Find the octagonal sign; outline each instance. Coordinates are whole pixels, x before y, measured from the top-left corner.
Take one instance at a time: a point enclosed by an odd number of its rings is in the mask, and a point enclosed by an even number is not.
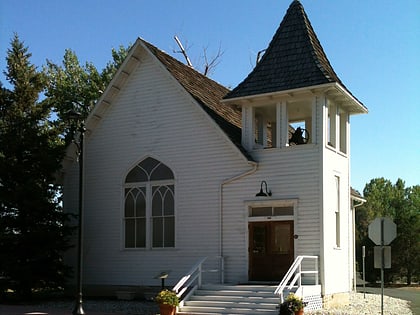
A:
[[[395,223],[391,219],[387,218],[376,218],[369,224],[368,229],[368,234],[370,239],[377,245],[389,245],[396,237],[397,228]],[[383,244],[382,241],[382,232],[383,234]]]

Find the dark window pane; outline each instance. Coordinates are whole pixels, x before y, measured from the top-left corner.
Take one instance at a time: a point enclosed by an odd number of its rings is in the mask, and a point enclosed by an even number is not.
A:
[[[162,197],[160,193],[160,190],[156,190],[153,196],[152,201],[152,216],[154,217],[158,216],[162,216]]]
[[[139,164],[140,167],[143,168],[148,175],[149,177],[151,173],[152,173],[154,168],[156,168],[156,167],[160,162],[150,157],[147,158],[141,162]]]
[[[126,183],[135,182],[143,182],[148,181],[148,177],[146,173],[142,169],[137,166],[136,166],[129,172],[126,178]]]
[[[272,251],[275,253],[281,254],[285,254],[289,253],[290,249],[290,225],[286,224],[276,224],[274,227],[272,242]]]
[[[144,248],[146,245],[146,221],[143,217],[142,219],[137,219],[136,222],[136,247]]]
[[[164,220],[164,247],[174,247],[175,245],[175,222],[174,217],[165,217]]]
[[[135,203],[134,198],[136,197],[134,197],[132,192],[130,192],[126,195],[125,204],[125,217],[134,217],[134,207]]]
[[[135,246],[135,220],[133,219],[129,219],[125,220],[125,247],[128,248],[134,248]]]
[[[259,207],[257,208],[252,208],[251,215],[252,216],[272,216],[272,208],[270,207]]]
[[[253,226],[253,240],[252,238],[253,244],[253,253],[256,254],[265,254],[266,252],[266,227],[264,226]]]
[[[153,243],[152,241],[153,247],[163,247],[163,218],[155,218],[151,221],[153,221]]]
[[[164,215],[173,215],[174,213],[174,198],[173,194],[171,190],[167,190],[164,201]]]
[[[138,190],[138,193],[136,201],[136,217],[145,217],[146,215],[146,205],[145,192],[145,188]]]
[[[172,172],[166,165],[162,164],[161,164],[152,172],[151,176],[151,180],[158,180],[173,179],[174,177],[173,173]]]
[[[294,210],[293,206],[289,206],[285,207],[275,207],[274,210],[274,214],[275,216],[288,215],[292,215],[294,214]]]

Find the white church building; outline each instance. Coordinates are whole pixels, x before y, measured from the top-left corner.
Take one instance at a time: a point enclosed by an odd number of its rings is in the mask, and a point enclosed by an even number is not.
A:
[[[165,285],[185,294],[179,312],[199,314],[198,310],[188,309],[189,301],[203,287],[212,284],[215,291],[222,288],[247,287],[280,295],[288,290],[295,290],[308,300],[327,303],[345,299],[354,286],[354,258],[353,200],[350,183],[350,116],[367,113],[367,109],[346,87],[334,71],[313,29],[301,3],[293,0],[263,56],[249,75],[233,90],[227,89],[140,38],[135,42],[122,65],[86,120],[84,156],[83,219],[83,285],[87,293],[122,289],[136,291],[161,284],[159,274],[167,274]],[[78,166],[76,148],[69,147],[63,170],[64,206],[66,211],[78,213]],[[66,255],[68,264],[76,265],[76,249]],[[200,275],[194,280],[193,273]]]

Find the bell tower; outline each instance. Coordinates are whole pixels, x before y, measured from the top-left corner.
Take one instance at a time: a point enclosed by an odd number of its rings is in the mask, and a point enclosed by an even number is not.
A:
[[[350,236],[351,231],[350,198],[350,116],[358,114],[364,114],[368,112],[367,108],[353,95],[336,74],[329,61],[300,2],[294,0],[289,7],[286,14],[259,62],[248,76],[236,87],[225,96],[223,102],[228,106],[240,107],[242,111],[242,145],[259,165],[259,172],[255,175],[268,181],[273,192],[273,199],[282,200],[295,200],[298,206],[294,217],[295,245],[295,255],[315,255],[320,257],[321,265],[320,281],[322,285],[322,295],[326,296],[351,291],[353,258],[351,252]],[[339,274],[344,276],[343,280],[338,281],[334,277]]]
[[[243,114],[242,123],[242,145],[248,150],[267,148],[280,148],[297,144],[311,144],[324,142],[320,137],[320,128],[317,124],[317,115],[324,114],[328,116],[326,120],[319,122],[329,124],[327,142],[347,153],[348,139],[345,130],[348,114],[354,114],[367,113],[367,108],[352,95],[335,73],[314,31],[301,3],[295,0],[291,4],[284,18],[261,59],[248,77],[223,98],[225,103],[240,106]],[[324,97],[324,101],[329,101],[323,104],[328,110],[324,113],[317,112],[317,103],[320,97]],[[338,120],[332,116],[341,116]]]

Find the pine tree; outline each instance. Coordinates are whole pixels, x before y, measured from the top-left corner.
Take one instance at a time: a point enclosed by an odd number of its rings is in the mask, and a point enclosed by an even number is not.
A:
[[[57,129],[52,126],[48,119],[52,112],[46,102],[40,102],[39,97],[46,87],[46,76],[30,63],[31,55],[15,33],[7,53],[7,68],[4,74],[12,89],[1,87],[0,102],[0,223],[0,274],[9,280],[9,287],[25,297],[29,297],[34,289],[45,288],[56,288],[62,286],[70,270],[63,264],[61,255],[69,246],[70,229],[64,224],[67,217],[62,211],[59,198],[59,188],[55,183],[55,174],[59,171],[64,152],[64,145],[59,136]]]

